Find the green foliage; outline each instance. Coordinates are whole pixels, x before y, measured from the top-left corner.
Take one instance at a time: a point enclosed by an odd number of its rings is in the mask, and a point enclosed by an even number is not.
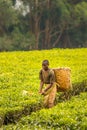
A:
[[[60,18],[63,23],[64,21],[67,22],[69,21],[70,23],[70,6],[65,0],[61,1],[57,0],[57,1],[56,5],[57,3],[56,7],[57,5],[60,10],[61,14],[61,18]]]
[[[33,112],[30,116],[28,116],[21,118],[21,120],[16,124],[18,125],[14,125],[3,127],[7,129],[6,130],[10,129],[10,130],[14,129],[18,129],[17,128],[21,130],[31,130],[29,129],[36,130],[34,129],[42,130],[46,130],[50,129],[55,130],[55,129],[62,130],[69,130],[67,129],[73,130],[77,130],[75,129],[82,130],[86,130],[87,128],[87,102],[86,104],[87,100],[87,93],[81,93],[80,95],[72,98],[71,100],[64,103],[63,101],[63,103],[59,103],[58,105],[51,109],[43,109],[37,112]]]
[[[20,50],[27,50],[31,49],[31,51],[34,47],[35,39],[34,35],[30,32],[28,32],[25,34],[20,33],[19,29],[17,28],[15,28],[15,29],[11,34],[10,36],[6,36],[6,34],[4,37],[0,37],[0,51],[8,51],[17,50],[15,51]]]
[[[8,31],[8,27],[11,25],[17,24],[18,22],[17,16],[17,12],[15,10],[12,6],[12,4],[11,0],[5,1],[7,0],[0,0],[0,30],[1,28],[0,33],[4,32],[4,33]]]
[[[11,36],[13,43],[14,48],[12,49],[16,50],[20,50],[18,49],[22,50],[26,50],[33,49],[34,43],[35,43],[35,39],[34,35],[30,32],[28,32],[24,34],[20,33],[19,29],[18,28],[14,28],[16,29],[12,32]]]
[[[76,17],[78,20],[87,22],[87,9],[86,11],[87,7],[87,2],[83,2],[81,3],[76,5],[75,8]]]
[[[35,113],[35,112],[30,115],[32,116],[28,116],[26,117],[21,119],[21,123],[24,125],[30,124],[32,129],[32,124],[33,126],[33,128],[37,126],[39,127],[39,126],[43,128],[45,127],[49,129],[54,128],[54,129],[59,128],[64,129],[62,130],[68,129],[72,130],[79,129],[86,129],[87,127],[86,123],[87,119],[87,110],[86,112],[87,106],[86,104],[87,100],[87,94],[85,93],[84,93],[79,96],[77,96],[73,98],[69,101],[65,103],[61,103],[59,104],[55,107],[49,110],[43,109],[38,112]]]
[[[48,0],[38,0],[36,4],[36,0],[21,0],[21,4],[22,3],[18,9],[15,8],[16,0],[7,0],[9,1],[4,0],[0,0],[0,51],[25,50],[40,49],[47,48],[45,49],[56,47],[61,47],[65,48],[70,47],[70,48],[77,47],[86,47],[87,45],[87,37],[86,39],[87,31],[87,4],[87,0],[83,0],[77,1],[79,0],[74,1],[70,0],[61,0],[63,1],[58,0],[50,1],[52,0],[46,1]]]
[[[51,68],[60,67],[69,67],[71,68],[72,76],[72,82],[74,85],[74,89],[71,95],[74,95],[79,93],[76,91],[85,91],[87,87],[87,68],[86,63],[87,65],[87,60],[86,53],[87,49],[75,49],[68,50],[70,49],[62,50],[58,49],[55,49],[51,50],[40,51],[20,52],[7,52],[0,53],[0,115],[3,125],[3,121],[4,119],[5,123],[12,122],[17,122],[17,118],[18,119],[23,115],[27,115],[34,111],[41,109],[43,107],[42,100],[43,97],[38,94],[39,84],[38,74],[40,70],[41,66],[41,63],[43,59],[49,59]],[[79,82],[79,85],[82,81],[82,84],[84,80],[85,82],[81,86],[77,86]],[[24,89],[25,90],[29,92],[24,94],[23,93]],[[59,97],[61,93],[60,92],[57,96],[57,98]],[[59,102],[60,102],[61,99],[60,98],[56,101]],[[84,88],[85,86],[85,90]]]
[[[9,49],[9,51],[13,50],[12,40],[10,39],[11,38],[5,35],[4,37],[0,37],[0,51],[8,51]]]

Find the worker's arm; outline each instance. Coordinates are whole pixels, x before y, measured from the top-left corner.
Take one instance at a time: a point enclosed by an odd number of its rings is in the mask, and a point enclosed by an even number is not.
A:
[[[42,94],[42,89],[44,84],[43,80],[42,71],[41,69],[39,73],[40,84],[39,93]]]
[[[55,81],[55,78],[54,71],[51,70],[50,73],[50,84],[46,87],[47,88],[43,90],[42,93],[44,96],[45,92],[46,92],[52,87]]]
[[[44,83],[42,80],[40,83],[40,86],[39,93],[42,93],[42,90]]]
[[[44,93],[46,92],[52,87],[53,83],[49,84],[42,92],[42,95],[46,94]]]
[[[53,84],[52,82],[51,84],[49,84],[46,88],[45,90],[44,88],[44,92],[45,92],[51,88]]]

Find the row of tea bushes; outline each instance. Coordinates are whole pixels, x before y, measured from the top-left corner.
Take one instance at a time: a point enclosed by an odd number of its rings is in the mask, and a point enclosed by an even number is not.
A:
[[[54,130],[86,130],[87,128],[87,93],[82,93],[79,95],[71,98],[71,100],[61,103],[60,103],[54,107],[50,109],[43,109],[39,111],[35,112],[34,112],[29,116],[28,116],[21,118],[21,120],[15,125],[4,126],[4,130],[17,130],[15,129],[24,130],[49,130],[47,129]]]
[[[43,59],[48,59],[50,62],[50,66],[51,68],[62,67],[70,67],[72,72],[72,83],[74,84],[74,88],[73,93],[71,91],[71,96],[76,94],[77,88],[79,92],[83,91],[83,89],[86,90],[85,85],[86,87],[87,73],[87,54],[86,56],[87,49],[83,49],[85,48],[81,49],[56,49],[40,51],[19,52],[4,52],[0,53],[0,114],[1,126],[4,122],[6,124],[9,122],[16,122],[16,119],[20,118],[21,116],[25,114],[25,115],[29,114],[33,111],[40,109],[40,108],[42,104],[41,103],[42,95],[41,97],[38,93],[39,87],[39,81],[38,74],[41,68],[41,63]],[[78,89],[78,84],[82,84],[79,88]],[[18,114],[15,116],[16,111]],[[23,93],[27,91],[29,93]],[[58,99],[58,103],[60,100],[61,99]],[[84,82],[84,86],[82,83]]]

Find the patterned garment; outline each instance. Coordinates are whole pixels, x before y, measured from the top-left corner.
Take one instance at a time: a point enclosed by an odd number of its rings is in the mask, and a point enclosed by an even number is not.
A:
[[[50,84],[55,82],[55,75],[53,70],[51,69],[49,69],[46,71],[42,69],[41,69],[39,73],[39,77],[41,81],[42,81],[46,84]]]
[[[52,87],[44,94],[44,107],[49,108],[53,107],[54,105],[54,103],[57,91],[57,84],[55,82]]]
[[[54,105],[54,103],[56,95],[57,89],[55,81],[55,75],[53,70],[51,69],[49,69],[46,71],[42,69],[43,70],[40,70],[39,76],[40,80],[44,82],[46,88],[49,84],[54,84],[50,87],[52,88],[50,88],[45,92],[44,97],[44,101],[43,104],[44,102],[44,107],[49,108],[53,107]]]

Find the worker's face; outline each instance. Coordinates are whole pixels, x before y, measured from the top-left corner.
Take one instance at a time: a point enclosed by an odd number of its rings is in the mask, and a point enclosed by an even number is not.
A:
[[[42,68],[45,70],[48,70],[49,65],[47,64],[42,64]]]

